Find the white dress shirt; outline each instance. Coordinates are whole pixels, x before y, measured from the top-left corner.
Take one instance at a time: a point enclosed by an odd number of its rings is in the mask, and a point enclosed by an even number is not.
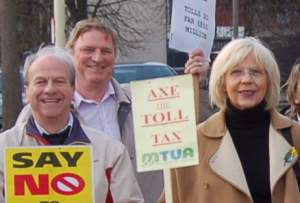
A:
[[[119,128],[117,114],[116,110],[117,108],[117,103],[115,97],[115,92],[111,82],[110,82],[104,96],[100,102],[93,100],[84,98],[79,92],[75,91],[74,102],[75,107],[80,116],[83,120],[86,125],[104,132],[113,138],[117,140],[121,141],[120,131]]]
[[[66,126],[62,129],[57,132],[58,133],[62,132],[68,128],[70,125],[71,129],[73,125],[73,115],[70,113],[68,122]],[[40,126],[38,122],[34,119],[34,122],[38,130],[41,135],[44,134],[52,134],[50,133],[44,129],[44,128]]]

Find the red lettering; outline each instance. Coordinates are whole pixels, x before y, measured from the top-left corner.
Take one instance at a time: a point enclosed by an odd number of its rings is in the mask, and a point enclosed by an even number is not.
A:
[[[45,195],[49,194],[48,175],[46,174],[42,174],[38,176],[38,186],[34,179],[32,175],[15,175],[14,179],[15,195],[24,195],[25,193],[25,184],[26,184],[28,189],[32,195]]]
[[[155,134],[153,135],[154,139],[154,145],[159,144],[159,138],[160,134]]]
[[[33,195],[49,195],[49,178],[48,174],[40,174],[37,181],[35,181],[32,175],[15,175],[14,178],[14,187],[15,195],[18,196],[22,196],[26,195],[25,192],[25,188],[27,188],[29,192]],[[51,187],[56,193],[66,195],[74,195],[79,193],[83,190],[85,186],[85,182],[83,178],[76,174],[72,173],[62,173],[57,175],[52,179],[51,183]]]
[[[160,97],[162,97],[167,96],[165,97],[169,96],[167,91],[168,87],[163,87],[165,88],[159,88],[159,90],[161,93]]]
[[[183,113],[182,110],[179,110],[178,113],[178,119],[180,120],[184,119],[183,117]]]
[[[157,98],[158,97],[154,90],[152,89],[151,88],[150,93],[148,97],[148,100],[153,100]]]
[[[184,116],[184,114],[182,110],[179,110],[175,111],[158,112],[151,114],[147,114],[141,115],[144,121],[142,125],[145,127],[147,126],[160,125],[171,123],[183,122],[188,121],[188,117]]]
[[[162,138],[162,143],[166,143],[170,142],[170,139],[167,134],[164,134]]]
[[[151,89],[148,96],[148,100],[151,101],[163,99],[179,97],[179,93],[177,91],[177,85],[172,85],[174,86],[161,87],[155,90],[153,89]]]
[[[179,86],[175,85],[170,87],[170,91],[171,95],[175,96],[179,96],[179,94],[177,92],[177,87]]]
[[[153,115],[153,122],[155,123],[159,123],[164,121],[165,119],[165,115],[163,113],[159,112]]]
[[[181,141],[181,137],[179,132],[172,132],[173,138],[175,138],[176,141]]]
[[[171,144],[180,143],[182,142],[182,138],[181,133],[180,131],[175,132],[174,131],[170,132],[167,132],[162,134],[158,133],[157,133],[151,136],[155,139],[154,140],[153,146],[164,145]]]

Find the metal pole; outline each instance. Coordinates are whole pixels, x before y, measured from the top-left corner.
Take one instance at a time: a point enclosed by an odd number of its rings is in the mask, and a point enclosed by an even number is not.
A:
[[[55,46],[60,47],[64,47],[65,45],[65,1],[63,0],[54,0],[54,24],[55,42]]]
[[[166,48],[166,52],[165,63],[168,64],[168,59],[169,47],[168,42],[169,44],[169,38],[168,40],[169,34],[169,21],[170,23],[169,16],[169,8],[170,10],[169,4],[169,0],[166,0],[165,3],[165,36]]]
[[[233,34],[233,39],[239,38],[238,37],[238,27],[239,23],[238,20],[239,22],[238,7],[238,0],[232,0],[232,18]]]

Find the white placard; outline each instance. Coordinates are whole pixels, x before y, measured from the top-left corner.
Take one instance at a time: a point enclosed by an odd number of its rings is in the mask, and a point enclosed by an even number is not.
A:
[[[139,172],[157,170],[168,168],[172,168],[195,165],[198,164],[198,148],[195,116],[193,83],[192,76],[188,74],[179,76],[153,79],[151,80],[135,81],[130,83],[132,96],[132,108],[134,121],[135,143],[137,158],[137,168]]]
[[[190,52],[197,48],[202,48],[204,52],[206,57],[209,57],[211,52],[212,47],[215,34],[215,14],[216,0],[173,0],[172,14],[171,25],[171,29],[169,41],[169,47],[177,50],[189,53]]]

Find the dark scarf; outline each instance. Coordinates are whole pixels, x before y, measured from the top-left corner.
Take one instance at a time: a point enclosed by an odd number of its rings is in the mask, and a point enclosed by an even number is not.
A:
[[[78,143],[76,144],[89,143],[91,142],[81,127],[80,123],[74,114],[73,113],[74,122],[73,120],[73,125],[71,129],[69,128],[62,132],[62,137],[59,136],[61,135],[40,135],[40,134],[35,124],[33,116],[30,117],[26,125],[26,132],[29,136],[33,136],[34,138],[39,140],[43,143],[47,145],[61,145],[61,144],[65,145]]]

